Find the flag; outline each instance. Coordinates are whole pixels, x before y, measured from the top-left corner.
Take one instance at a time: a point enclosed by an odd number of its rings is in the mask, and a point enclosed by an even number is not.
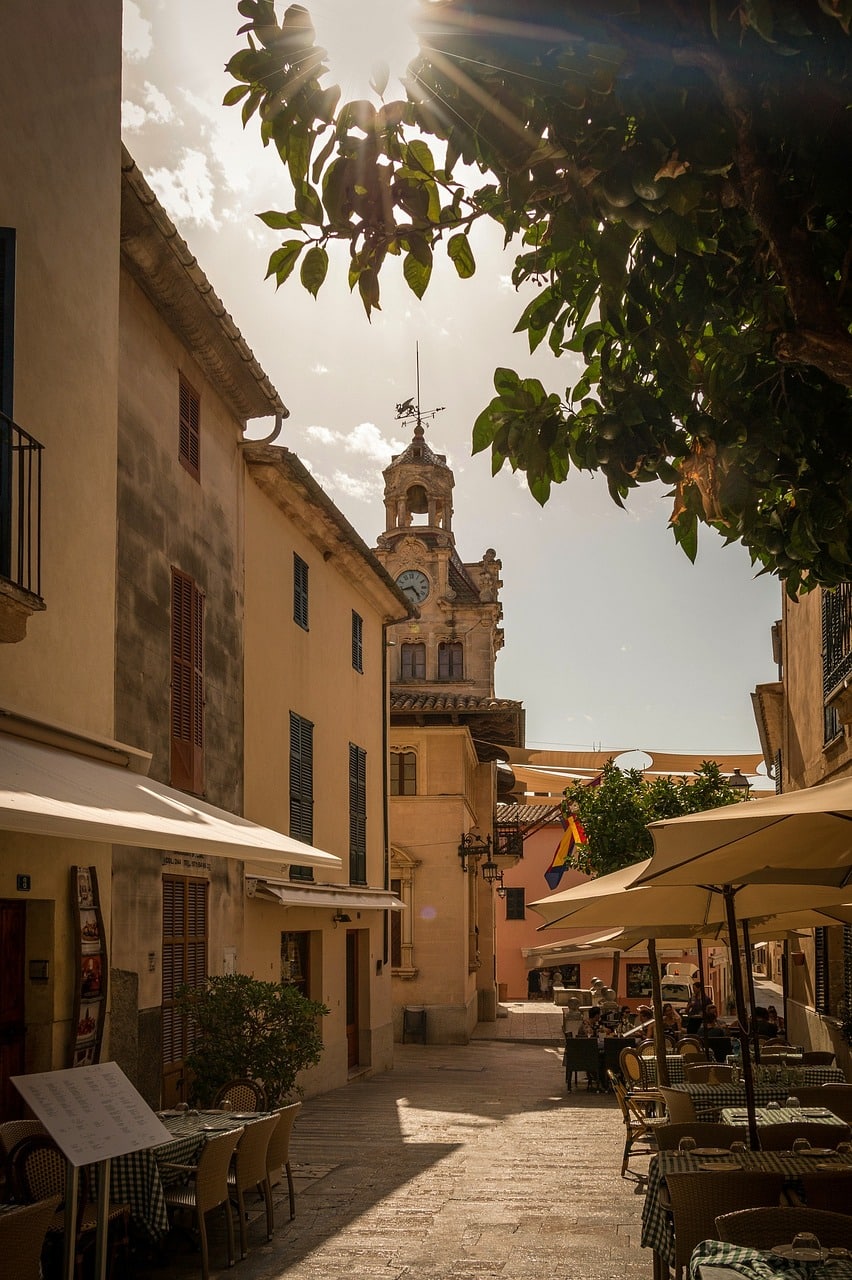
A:
[[[586,843],[586,834],[580,822],[572,813],[561,819],[564,829],[550,865],[544,874],[548,886],[551,891],[556,889],[567,867],[576,844]]]

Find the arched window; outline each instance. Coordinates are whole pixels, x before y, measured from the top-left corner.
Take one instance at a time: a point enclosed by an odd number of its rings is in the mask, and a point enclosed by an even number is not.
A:
[[[390,752],[390,794],[399,796],[416,795],[416,753],[412,751],[406,752]]]
[[[426,669],[426,647],[424,643],[409,643],[401,645],[401,680],[425,680]]]
[[[442,642],[438,648],[438,679],[448,680],[462,679],[464,674],[463,653],[463,646],[461,642]]]

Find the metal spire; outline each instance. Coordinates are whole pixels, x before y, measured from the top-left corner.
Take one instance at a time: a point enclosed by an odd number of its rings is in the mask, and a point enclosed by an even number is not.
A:
[[[441,406],[425,411],[421,410],[420,391],[419,341],[416,345],[416,405],[414,397],[396,405],[396,420],[404,422],[415,421],[415,435],[423,436],[424,420],[433,419],[437,413],[443,411],[446,406]]]

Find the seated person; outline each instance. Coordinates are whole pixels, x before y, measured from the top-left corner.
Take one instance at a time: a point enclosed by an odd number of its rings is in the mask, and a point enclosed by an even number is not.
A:
[[[776,1029],[774,1034],[778,1036],[785,1036],[785,1027],[783,1018],[780,1017],[775,1006],[769,1005],[766,1011],[766,1021],[774,1026]]]
[[[704,1018],[700,1028],[699,1034],[705,1034],[710,1037],[719,1036],[726,1036],[727,1032],[718,1021],[718,1012],[716,1006],[711,1003],[706,1006],[704,1014]]]
[[[777,1025],[769,1021],[768,1016],[768,1011],[765,1007],[755,1006],[753,1012],[751,1021],[750,1032],[764,1038],[774,1038],[782,1034]]]
[[[577,1037],[590,1038],[596,1038],[604,1034],[601,1022],[601,1010],[599,1006],[592,1006],[582,1020],[576,1034]]]
[[[666,1039],[672,1043],[676,1042],[682,1035],[682,1022],[680,1016],[674,1009],[672,1004],[667,1002],[663,1005],[662,1012],[662,1016],[663,1028]]]

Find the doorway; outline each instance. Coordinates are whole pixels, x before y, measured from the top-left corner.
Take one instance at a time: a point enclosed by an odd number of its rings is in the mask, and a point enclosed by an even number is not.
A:
[[[26,1030],[25,1009],[26,903],[15,900],[0,900],[0,1120],[19,1119],[24,1113],[22,1100],[10,1078],[25,1073],[25,1044]]]
[[[359,1028],[359,976],[358,953],[358,930],[348,930],[346,936],[346,1017],[347,1065],[350,1070],[358,1066],[360,1061],[359,1044],[360,1037]]]

